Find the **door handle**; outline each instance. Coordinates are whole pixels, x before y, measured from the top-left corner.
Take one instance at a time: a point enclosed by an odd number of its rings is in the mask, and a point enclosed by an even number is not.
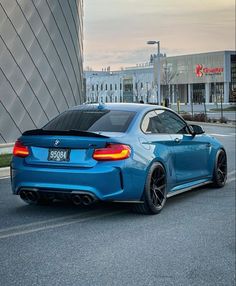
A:
[[[173,140],[177,143],[180,143],[182,141],[178,138],[176,138]]]

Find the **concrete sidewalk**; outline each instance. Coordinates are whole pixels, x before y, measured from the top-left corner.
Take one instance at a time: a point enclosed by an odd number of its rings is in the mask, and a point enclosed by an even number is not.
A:
[[[0,168],[0,179],[6,178],[10,177],[10,167],[3,167],[5,168]]]

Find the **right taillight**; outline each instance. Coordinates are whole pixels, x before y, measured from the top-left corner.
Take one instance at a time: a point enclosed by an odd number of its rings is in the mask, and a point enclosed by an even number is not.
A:
[[[93,154],[93,158],[98,161],[110,161],[121,160],[129,158],[131,153],[131,150],[129,146],[122,144],[108,144],[105,148],[95,149]]]
[[[19,140],[18,139],[15,143],[13,150],[13,156],[24,158],[28,156],[29,155],[29,151],[28,147],[23,145],[23,143]]]

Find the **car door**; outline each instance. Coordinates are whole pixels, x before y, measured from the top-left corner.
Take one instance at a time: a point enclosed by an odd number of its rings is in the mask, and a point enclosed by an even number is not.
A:
[[[168,179],[168,189],[171,189],[175,184],[175,176],[172,159],[173,158],[172,153],[172,137],[167,133],[163,132],[163,127],[156,111],[157,110],[152,110],[147,113],[144,117],[141,123],[141,128],[142,132],[146,134],[146,138],[143,142],[143,144],[148,144],[151,150],[150,150],[149,154],[152,154],[148,161],[157,161],[161,162],[164,166],[166,170]]]
[[[205,135],[203,134],[194,136],[190,133],[186,123],[183,119],[173,112],[166,110],[165,111],[161,110],[158,115],[160,119],[164,129],[166,133],[170,134],[172,139],[173,161],[176,177],[176,184],[179,184],[188,182],[203,178],[209,176],[209,168],[208,166],[210,149],[211,147]]]

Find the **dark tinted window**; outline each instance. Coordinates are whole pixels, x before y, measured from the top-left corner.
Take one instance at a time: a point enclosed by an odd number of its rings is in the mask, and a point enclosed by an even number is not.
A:
[[[116,132],[125,132],[127,129],[131,121],[135,114],[135,112],[123,111],[108,110],[104,111],[88,110],[74,110],[65,112],[54,119],[46,125],[43,129],[46,130],[54,130],[58,131],[69,130],[77,130],[95,132],[99,131]]]
[[[165,110],[156,110],[150,112],[146,114],[143,120],[141,127],[142,131],[146,133],[155,133],[174,134],[183,134],[188,133],[185,122],[178,116],[175,114],[169,111]]]

